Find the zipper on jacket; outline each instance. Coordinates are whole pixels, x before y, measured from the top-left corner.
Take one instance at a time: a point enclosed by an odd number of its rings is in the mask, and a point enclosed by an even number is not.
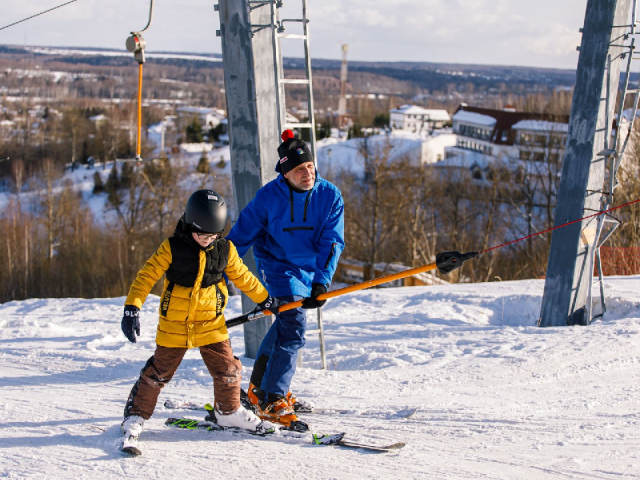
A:
[[[289,188],[290,192],[290,196],[291,214],[291,222],[294,222],[294,201],[293,190],[290,186]]]
[[[310,190],[305,200],[304,211],[303,218],[303,222],[306,222],[307,216],[307,209],[309,202],[312,190]]]
[[[334,257],[336,249],[336,244],[335,241],[332,245],[330,253],[324,266],[325,269],[329,267],[328,266],[333,257]]]

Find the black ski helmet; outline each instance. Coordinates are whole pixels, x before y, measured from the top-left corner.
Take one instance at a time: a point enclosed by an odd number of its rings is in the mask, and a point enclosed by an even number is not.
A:
[[[185,222],[187,226],[195,231],[210,233],[218,233],[223,231],[226,225],[227,217],[227,208],[226,203],[222,197],[213,190],[203,189],[195,192],[191,195],[187,203],[184,216]]]

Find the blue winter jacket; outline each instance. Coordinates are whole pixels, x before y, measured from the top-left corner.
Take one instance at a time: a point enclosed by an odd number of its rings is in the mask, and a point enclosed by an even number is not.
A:
[[[337,267],[338,259],[344,248],[344,203],[341,193],[337,187],[325,180],[316,171],[316,182],[311,190],[299,193],[290,188],[282,175],[262,187],[251,202],[243,209],[227,238],[232,241],[242,258],[252,245],[260,278],[270,294],[276,296],[291,295],[310,296],[311,283],[320,283],[329,286]]]

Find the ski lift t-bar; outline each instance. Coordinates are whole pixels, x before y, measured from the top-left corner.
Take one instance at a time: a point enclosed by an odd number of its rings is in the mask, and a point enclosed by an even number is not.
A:
[[[374,279],[318,295],[317,300],[324,300],[386,283],[410,276],[437,269],[442,273],[446,274],[461,267],[466,261],[475,258],[481,254],[558,229],[635,204],[640,202],[640,198],[627,203],[592,214],[573,221],[569,221],[551,228],[477,252],[460,253],[456,251],[442,252],[436,254],[436,261],[430,264]],[[253,321],[273,313],[268,310],[257,311],[253,311],[226,321],[227,328],[232,327]],[[279,306],[278,313],[302,306],[302,300]]]
[[[464,254],[454,251],[449,252],[441,252],[436,255],[436,262],[397,273],[384,276],[346,287],[322,294],[317,297],[318,300],[324,300],[397,280],[429,271],[437,269],[444,274],[449,273],[454,270],[461,267],[465,261],[475,258],[479,254],[476,252],[469,252]],[[227,328],[254,321],[258,319],[274,313],[268,310],[250,312],[243,315],[226,321]],[[279,307],[278,311],[281,312],[302,306],[302,300],[288,303]]]
[[[144,50],[146,46],[146,42],[142,36],[142,33],[146,31],[150,26],[152,21],[153,7],[154,0],[150,0],[150,6],[149,17],[147,25],[141,30],[137,31],[132,31],[131,36],[127,38],[126,43],[126,47],[128,51],[134,53],[134,58],[142,65],[145,61],[144,54]]]
[[[151,25],[153,9],[153,4],[154,0],[150,0],[150,7],[148,23],[141,31],[132,31],[131,36],[127,38],[126,43],[127,50],[133,53],[135,59],[139,65],[138,92],[138,101],[137,110],[138,116],[136,146],[136,161],[141,161],[141,128],[142,106],[142,89],[143,65],[145,61],[144,50],[146,46],[146,42],[142,36],[142,32],[146,31]]]

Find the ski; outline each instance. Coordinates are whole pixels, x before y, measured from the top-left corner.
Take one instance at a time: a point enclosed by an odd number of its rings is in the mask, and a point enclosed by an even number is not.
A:
[[[164,424],[185,429],[201,429],[211,431],[226,431],[234,433],[244,433],[256,436],[265,436],[276,432],[276,428],[273,427],[268,429],[257,432],[252,431],[236,427],[230,427],[222,426],[217,423],[213,412],[214,408],[211,404],[207,403],[204,408],[208,413],[204,421],[200,421],[187,418],[169,418]]]
[[[164,403],[165,408],[169,409],[178,410],[182,409],[186,410],[205,411],[210,412],[214,409],[209,403],[205,404],[204,406],[195,402],[185,401],[181,402],[170,400],[166,400]],[[311,430],[306,422],[298,420],[299,421],[292,422],[291,425],[284,427],[285,430],[301,432],[306,432]],[[241,394],[241,403],[243,407],[257,414],[256,410],[252,404],[248,400],[245,395],[244,399]],[[279,423],[274,420],[269,419],[273,423]]]
[[[340,437],[334,436],[321,435],[313,434],[313,443],[320,445],[334,445],[349,448],[361,449],[369,451],[382,452],[386,452],[403,448],[406,445],[403,441],[388,445],[380,445],[366,444],[358,442],[354,442],[344,439],[344,433]]]
[[[304,415],[309,414],[316,415],[336,415],[369,416],[375,416],[375,414],[360,411],[356,410],[328,408],[315,408],[311,411],[296,411],[296,413]],[[403,410],[390,414],[390,418],[403,419],[407,419],[412,417],[419,409],[410,409],[408,410]]]
[[[214,422],[206,420],[202,421],[189,418],[168,418],[165,423],[166,425],[189,430],[203,430],[217,432],[226,432],[263,437],[272,437],[272,434],[278,431],[286,437],[301,438],[305,438],[304,432],[300,432],[283,427],[267,434],[254,433],[244,429],[223,427]],[[344,439],[346,433],[338,433],[336,434],[311,434],[311,443],[321,446],[336,446],[355,449],[360,449],[375,452],[387,452],[405,447],[405,443],[399,442],[394,444],[381,446],[350,441]]]
[[[202,421],[185,417],[179,418],[168,418],[165,422],[166,425],[189,430],[202,430],[220,432],[228,432],[234,434],[244,434],[261,437],[269,437],[277,432],[284,437],[299,438],[305,438],[310,432],[305,423],[306,429],[278,425],[273,429],[266,432],[253,432],[241,428],[231,427],[224,427],[209,419]],[[344,433],[335,435],[344,435]]]
[[[203,411],[205,410],[204,405],[199,403],[188,401],[180,401],[169,399],[164,402],[164,407],[168,409],[177,410],[181,409],[184,410],[192,410]]]
[[[255,436],[260,436],[262,437],[270,435],[276,432],[276,429],[271,429],[264,432],[253,432],[245,429],[234,427],[224,427],[212,421],[208,420],[201,421],[184,417],[182,418],[168,418],[165,422],[166,425],[189,430],[200,430],[215,431],[228,432],[236,434],[245,434]]]
[[[315,415],[364,415],[356,410],[329,408],[319,408],[315,407],[311,410],[296,410],[294,413],[304,415],[310,414]],[[205,407],[200,403],[189,401],[180,401],[169,399],[164,402],[164,408],[175,410],[185,410],[206,411]],[[406,419],[411,418],[418,410],[416,407],[411,409],[401,410],[393,414],[393,418]],[[245,391],[241,389],[241,402],[244,407],[256,413],[256,409],[249,401]]]
[[[381,446],[370,444],[366,444],[358,442],[354,442],[347,440],[342,439],[335,444],[338,446],[349,448],[360,449],[376,452],[387,452],[403,448],[406,444],[403,442],[397,442],[393,444]]]

